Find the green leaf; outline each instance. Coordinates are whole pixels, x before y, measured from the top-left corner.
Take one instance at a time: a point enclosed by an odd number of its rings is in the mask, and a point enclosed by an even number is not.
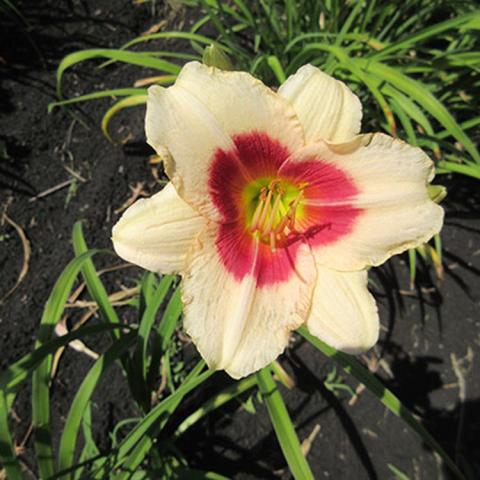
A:
[[[88,291],[93,300],[98,304],[101,313],[105,321],[114,324],[119,324],[120,322],[115,310],[108,299],[108,295],[96,272],[94,265],[91,259],[82,264],[82,275],[86,283]],[[82,227],[82,222],[78,221],[74,225],[72,233],[72,237],[74,250],[77,256],[82,255],[89,251],[84,238]],[[120,332],[114,330],[116,339],[120,338],[121,334]]]
[[[203,403],[203,405],[198,409],[182,421],[182,422],[177,428],[175,435],[177,437],[181,435],[201,419],[213,411],[219,408],[242,394],[257,385],[257,378],[253,375],[233,384]]]
[[[369,390],[393,413],[404,421],[414,431],[435,451],[441,456],[447,466],[458,479],[464,479],[463,474],[441,446],[413,415],[390,390],[385,387],[377,378],[364,367],[353,357],[337,350],[329,346],[317,338],[311,335],[305,327],[300,327],[297,331],[314,346],[327,356],[334,359],[348,373],[352,375]]]
[[[90,258],[82,267],[82,275],[85,281],[90,296],[98,305],[101,315],[101,319],[107,323],[117,325],[121,323],[115,310],[109,300],[108,295],[102,283],[99,278],[92,260]],[[74,225],[72,233],[72,238],[74,250],[77,256],[89,251],[83,235],[82,222],[78,221]],[[129,381],[133,378],[130,372],[131,370],[128,356],[122,356],[121,361],[122,367]],[[112,332],[112,340],[114,341],[121,338],[121,332],[114,329]],[[137,402],[141,403],[141,398],[136,398]]]
[[[109,133],[108,126],[112,118],[122,110],[126,108],[145,104],[147,101],[147,95],[134,95],[122,99],[118,101],[107,110],[102,118],[101,125],[101,129],[105,137],[112,143],[115,143]]]
[[[181,295],[181,289],[177,288],[173,294],[168,304],[158,328],[158,334],[160,338],[160,343],[162,351],[166,351],[176,327],[177,323],[183,312],[183,307]]]
[[[409,286],[412,291],[415,287],[415,283],[417,270],[416,271],[417,266],[416,249],[412,248],[408,250],[409,264],[409,281],[410,279]]]
[[[387,465],[389,469],[394,475],[397,480],[409,480],[409,477],[395,466],[391,464],[387,464]]]
[[[218,42],[213,41],[211,38],[201,35],[195,33],[187,32],[171,31],[169,32],[163,32],[155,33],[138,37],[124,44],[120,49],[123,50],[131,47],[140,43],[147,42],[153,40],[166,39],[164,40],[172,39],[176,40],[179,39],[188,40],[192,42],[197,42],[206,45],[214,44],[218,47],[228,52],[229,49],[225,47]]]
[[[121,443],[116,451],[112,455],[115,462],[113,468],[125,469],[126,472],[134,471],[141,462],[151,447],[152,441],[150,437],[151,429],[154,428],[157,433],[163,428],[170,416],[175,410],[182,400],[188,393],[196,388],[209,378],[215,371],[209,370],[199,375],[199,373],[205,366],[204,362],[200,361],[187,378],[177,390],[157,405],[132,429]],[[110,470],[112,465],[107,465]],[[131,451],[132,455],[128,456]]]
[[[141,318],[138,333],[136,349],[133,355],[132,370],[133,370],[131,384],[138,392],[138,396],[144,398],[144,410],[147,411],[150,405],[150,392],[147,385],[148,349],[148,343],[150,335],[157,313],[167,294],[175,278],[174,276],[170,275],[163,277],[155,291],[152,293],[152,297],[148,303],[146,308]]]
[[[32,423],[34,434],[34,447],[38,462],[39,472],[42,478],[47,478],[55,473],[54,460],[50,427],[50,397],[49,390],[51,367],[51,357],[47,357],[42,361],[33,374],[32,381]],[[51,339],[56,325],[60,319],[65,307],[68,296],[81,269],[98,251],[92,250],[81,255],[69,263],[56,283],[48,300],[42,316],[36,342],[36,348],[41,347]]]
[[[397,69],[375,62],[369,61],[362,59],[353,59],[354,62],[359,65],[367,71],[390,83],[395,87],[407,94],[427,111],[435,118],[462,144],[476,162],[480,162],[480,154],[470,139],[441,102],[420,82],[409,77],[403,74]]]
[[[278,58],[274,55],[269,55],[267,58],[267,63],[272,71],[275,75],[280,85],[284,83],[286,79],[286,75],[280,62]]]
[[[443,160],[437,163],[437,171],[442,174],[442,170],[444,171],[463,174],[480,180],[480,165],[468,163],[469,164],[465,164],[449,161]]]
[[[63,58],[57,70],[57,94],[61,99],[62,95],[61,85],[63,76],[66,70],[78,63],[91,59],[98,58],[107,58],[126,63],[148,68],[152,68],[170,74],[176,75],[180,72],[181,67],[165,60],[159,59],[147,54],[143,53],[132,52],[115,49],[92,49],[88,50],[83,50],[72,53]]]
[[[28,354],[23,357],[10,366],[0,374],[0,390],[6,391],[7,393],[15,391],[21,383],[27,379],[34,369],[38,367],[43,360],[71,342],[86,336],[111,331],[116,329],[121,330],[130,329],[129,325],[121,325],[101,324],[87,327],[83,327],[72,331],[60,337],[55,338],[44,344],[39,348]]]
[[[147,90],[142,88],[120,88],[118,89],[113,89],[90,93],[65,100],[55,102],[51,102],[48,106],[48,113],[50,113],[57,107],[86,101],[95,100],[100,98],[122,96],[146,95]]]
[[[300,443],[284,402],[275,382],[270,372],[270,367],[265,367],[256,374],[258,386],[264,400],[278,440],[293,477],[297,480],[313,480],[314,477],[306,460],[301,448]]]
[[[178,322],[183,312],[183,308],[180,288],[177,287],[170,299],[160,322],[155,331],[155,335],[153,341],[150,366],[147,378],[148,380],[148,384],[152,385],[156,378],[162,356],[164,360],[168,362],[166,354],[172,337]]]
[[[84,379],[75,396],[69,411],[61,437],[58,454],[58,465],[59,471],[73,466],[78,434],[81,424],[83,416],[86,411],[92,396],[97,385],[106,371],[119,357],[125,353],[135,340],[137,332],[131,332],[119,340],[105,353],[98,358]]]
[[[174,471],[175,476],[175,480],[229,480],[229,478],[214,472],[207,472],[196,469],[186,468],[181,468],[183,469],[178,469]]]
[[[372,56],[373,59],[378,60],[383,59],[400,50],[408,49],[412,47],[418,47],[418,44],[433,37],[438,37],[440,33],[453,29],[475,28],[475,23],[480,20],[480,12],[473,12],[467,14],[458,16],[452,19],[439,23],[433,25],[418,32],[406,36],[398,41],[391,44],[380,52]]]
[[[100,451],[95,442],[93,437],[92,428],[91,401],[89,402],[85,410],[82,420],[82,432],[83,436],[84,444],[80,457],[79,462],[74,466],[76,467],[80,464],[86,461],[92,461],[92,459],[99,458],[101,455]],[[79,480],[86,477],[83,474],[83,467],[76,468],[74,479]]]
[[[8,423],[9,405],[12,402],[7,401],[6,395],[4,391],[0,391],[0,462],[6,472],[8,479],[15,480],[22,480],[24,477],[19,463],[16,454]]]

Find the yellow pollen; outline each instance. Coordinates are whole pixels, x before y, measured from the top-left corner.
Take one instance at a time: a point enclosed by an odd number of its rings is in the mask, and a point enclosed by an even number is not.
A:
[[[262,242],[269,244],[272,253],[276,251],[278,242],[283,240],[292,232],[298,233],[295,229],[295,220],[297,209],[303,197],[303,191],[307,185],[302,183],[295,198],[285,205],[285,201],[286,189],[282,187],[279,179],[274,179],[269,183],[267,187],[262,187],[257,198],[257,203],[251,220],[250,231],[254,233],[258,232],[258,235]]]

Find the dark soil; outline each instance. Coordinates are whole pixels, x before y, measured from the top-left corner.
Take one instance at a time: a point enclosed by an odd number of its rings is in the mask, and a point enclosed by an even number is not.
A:
[[[43,307],[56,280],[73,255],[70,238],[73,224],[80,219],[86,220],[84,229],[89,246],[110,248],[110,231],[118,216],[114,212],[131,196],[130,186],[142,181],[151,194],[160,188],[151,173],[143,131],[143,108],[130,109],[113,122],[113,137],[128,140],[124,145],[112,145],[104,138],[98,126],[104,109],[111,103],[107,100],[83,105],[81,118],[61,109],[47,115],[47,104],[55,99],[55,68],[65,54],[84,48],[117,47],[166,17],[179,28],[186,20],[182,11],[175,15],[158,1],[136,6],[125,0],[77,1],[16,1],[31,27],[4,13],[0,20],[0,43],[1,99],[0,138],[6,142],[10,160],[0,160],[0,208],[27,234],[32,250],[28,274],[17,290],[0,307],[0,365],[2,369],[32,350]],[[447,216],[443,233],[445,278],[439,285],[431,268],[422,267],[414,291],[409,291],[406,258],[396,259],[371,274],[384,328],[380,343],[367,358],[382,357],[376,374],[414,411],[471,478],[480,476],[480,377],[477,372],[480,352],[479,284],[480,264],[480,193],[477,182],[460,177],[439,179],[448,185]],[[297,337],[281,361],[296,381],[296,388],[283,392],[301,439],[307,438],[317,424],[320,428],[307,457],[317,478],[350,479],[395,478],[388,465],[393,465],[412,478],[425,479],[449,477],[434,455],[403,422],[384,409],[370,393],[364,390],[351,406],[349,394],[341,390],[334,394],[323,383],[333,364]],[[256,416],[235,404],[212,416],[188,434],[179,446],[194,467],[212,470],[237,479],[290,478],[263,405],[255,398]],[[94,415],[96,439],[101,448],[108,449],[110,429],[120,420],[135,414],[129,391],[119,371],[112,371],[97,393]],[[152,73],[119,64],[100,71],[93,62],[74,69],[67,77],[66,92],[68,96],[114,87],[133,85],[134,80]],[[86,355],[68,349],[53,383],[52,408],[56,441],[75,391],[92,362]],[[0,224],[0,298],[14,285],[22,265],[22,244],[14,228],[7,223]],[[30,415],[29,392],[27,388],[19,395],[11,421],[16,440],[20,443],[28,428]],[[141,271],[133,267],[106,278],[109,292],[134,285]],[[78,181],[75,193],[66,188],[34,201],[34,196],[74,177],[65,167],[78,173],[85,181]],[[31,438],[26,440],[25,465],[35,472]],[[463,371],[454,373],[454,359],[463,360]],[[112,265],[112,258],[99,258],[97,266]],[[89,345],[98,351],[106,346],[93,340]],[[357,383],[339,372],[355,390]],[[91,129],[86,129],[77,119],[86,120]],[[177,43],[169,43],[167,48],[178,48]]]

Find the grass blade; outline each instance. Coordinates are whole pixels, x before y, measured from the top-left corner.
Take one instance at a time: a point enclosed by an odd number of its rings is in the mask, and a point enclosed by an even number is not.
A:
[[[158,331],[162,351],[165,352],[176,327],[178,321],[183,311],[183,307],[180,288],[177,288],[173,294],[168,304],[159,326]]]
[[[269,367],[265,367],[256,374],[258,386],[263,397],[278,440],[293,477],[297,480],[313,480],[314,478],[309,466],[301,449],[300,443],[284,402],[275,382],[272,377]]]
[[[310,334],[305,327],[300,327],[297,331],[314,346],[327,356],[337,361],[344,370],[353,376],[364,385],[393,413],[400,418],[414,431],[435,451],[441,456],[447,466],[456,477],[463,480],[464,476],[457,466],[440,445],[424,427],[390,390],[385,387],[378,379],[357,361],[354,357],[338,351]]]
[[[471,140],[440,101],[420,82],[409,77],[403,74],[398,70],[386,65],[361,59],[351,59],[356,63],[379,78],[391,84],[408,95],[420,105],[442,124],[465,148],[476,162],[480,162],[480,155],[477,149]]]
[[[137,347],[135,355],[137,368],[136,369],[141,378],[146,379],[147,375],[147,365],[145,361],[147,355],[148,339],[155,320],[156,315],[167,294],[175,279],[174,275],[168,275],[163,277],[153,294],[150,302],[144,312],[141,319],[138,332]]]
[[[78,63],[95,58],[106,58],[143,67],[150,68],[175,75],[180,72],[181,67],[165,60],[156,58],[148,54],[126,51],[115,49],[91,49],[89,50],[83,50],[72,53],[63,58],[57,70],[57,94],[61,99],[62,95],[62,90],[61,88],[63,76],[66,70]]]
[[[437,163],[437,169],[441,170],[445,170],[449,172],[455,173],[459,173],[465,175],[478,179],[480,179],[480,165],[474,164],[465,164],[443,160]]]
[[[127,97],[120,100],[110,107],[105,113],[102,119],[101,124],[101,129],[105,137],[112,143],[114,142],[110,135],[108,130],[108,126],[113,116],[114,116],[122,110],[126,108],[141,105],[146,103],[147,99],[147,95],[137,95],[139,94]]]
[[[9,411],[8,402],[4,391],[0,391],[0,461],[9,479],[14,480],[22,480],[24,477],[22,473],[20,465],[17,458],[12,438],[10,432],[8,421],[8,415]]]
[[[453,29],[475,28],[475,23],[480,21],[480,12],[473,12],[467,14],[458,16],[452,19],[433,25],[418,32],[403,38],[399,41],[391,44],[383,50],[372,56],[372,59],[378,60],[383,59],[400,50],[408,49],[414,46],[416,47],[421,42],[433,37],[438,37],[439,34],[445,31]]]
[[[78,433],[81,426],[82,419],[97,385],[108,368],[134,343],[137,332],[131,332],[119,340],[106,352],[98,358],[84,379],[76,394],[69,411],[61,437],[58,455],[58,465],[59,471],[73,466]]]
[[[86,283],[88,292],[92,298],[98,305],[101,314],[101,318],[106,322],[115,325],[117,325],[121,323],[115,310],[111,304],[106,291],[102,283],[99,278],[92,260],[90,259],[82,266],[82,275]],[[76,255],[80,255],[89,250],[84,238],[82,227],[82,222],[78,220],[73,227],[72,238],[74,250]],[[131,374],[131,368],[129,359],[126,355],[121,358],[121,363],[128,380],[131,381],[135,378]],[[120,339],[122,333],[116,330],[112,330],[112,341]],[[141,398],[134,399],[141,405]],[[136,392],[132,387],[132,393]]]
[[[267,63],[272,71],[275,75],[280,85],[284,83],[286,79],[286,75],[280,62],[277,56],[273,55],[271,55],[267,57]]]
[[[143,436],[121,467],[124,471],[129,472],[136,471],[139,466],[152,447],[154,437],[155,437],[169,419],[169,415],[177,408],[183,397],[179,397],[171,406],[168,412],[148,434]],[[197,378],[204,366],[204,362],[202,360],[194,367],[184,380],[184,383],[188,383]],[[123,473],[114,480],[128,479],[128,473]]]
[[[51,357],[46,357],[40,364],[34,372],[32,378],[32,424],[35,435],[34,444],[40,476],[45,479],[53,475],[55,471],[53,460],[53,453],[50,426],[50,395],[49,391],[51,367]],[[49,341],[53,335],[55,326],[59,321],[64,310],[66,301],[74,283],[81,269],[87,261],[91,261],[91,257],[99,251],[94,250],[84,253],[69,263],[56,283],[48,300],[42,317],[36,343],[37,349]]]
[[[119,324],[120,322],[116,312],[110,302],[106,291],[96,272],[94,265],[91,259],[82,265],[82,274],[87,286],[89,293],[92,298],[98,305],[104,319],[108,322],[114,324]],[[77,256],[82,255],[89,251],[84,238],[82,227],[82,222],[78,221],[74,225],[72,234],[72,238],[74,250]],[[120,338],[121,334],[120,332],[114,330],[116,339]]]
[[[174,436],[178,437],[191,427],[197,422],[211,412],[219,408],[257,385],[257,378],[253,375],[233,384],[205,402],[199,409],[194,412],[184,420],[182,422],[178,427]]]
[[[90,93],[65,100],[55,102],[51,102],[48,106],[48,113],[50,113],[57,107],[63,106],[76,103],[93,100],[101,98],[110,97],[122,96],[145,95],[147,92],[147,90],[142,88],[121,88],[117,89],[113,89]]]
[[[158,327],[155,331],[155,336],[153,342],[150,366],[147,377],[148,384],[152,386],[155,381],[162,356],[167,359],[165,355],[172,336],[175,330],[177,323],[180,318],[183,311],[180,288],[177,288],[170,299]]]
[[[163,302],[175,278],[174,276],[169,275],[162,278],[158,286],[151,296],[152,297],[145,310],[141,318],[138,332],[136,349],[133,355],[132,362],[133,379],[131,381],[131,386],[137,390],[138,397],[143,399],[142,404],[144,411],[149,411],[151,400],[150,396],[151,388],[153,388],[153,382],[149,383],[147,381],[148,356],[147,358],[148,341],[158,310]],[[151,367],[154,368],[153,361],[158,362],[159,358],[151,361]]]
[[[195,374],[189,380],[184,382],[176,391],[153,408],[129,433],[121,443],[115,455],[115,463],[114,468],[126,468],[127,472],[132,472],[132,466],[142,459],[148,451],[151,440],[149,437],[149,431],[158,422],[157,428],[161,429],[168,419],[171,414],[177,407],[185,395],[196,388],[209,378],[215,371],[208,370],[198,376],[198,372],[204,367],[204,362],[201,360],[194,370]],[[139,445],[139,441],[146,445],[142,449],[138,449],[134,458],[130,457],[124,465],[127,456],[135,447]]]
[[[130,327],[126,325],[122,325],[100,324],[81,328],[72,331],[67,334],[52,340],[44,344],[39,348],[23,357],[5,370],[0,375],[0,390],[8,392],[14,392],[22,382],[26,380],[34,369],[36,369],[45,358],[53,354],[59,349],[67,345],[71,342],[86,336],[95,334],[102,333],[116,329],[129,329]]]

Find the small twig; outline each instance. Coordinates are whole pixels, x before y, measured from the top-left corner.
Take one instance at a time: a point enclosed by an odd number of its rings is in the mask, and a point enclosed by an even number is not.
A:
[[[94,360],[98,359],[99,355],[95,352],[86,346],[81,340],[77,339],[70,342],[68,345],[72,348],[77,351],[85,354]],[[60,337],[65,335],[69,333],[69,331],[66,326],[66,317],[57,323],[55,330],[56,335]]]
[[[25,234],[24,230],[4,213],[2,217],[3,221],[11,225],[15,230],[20,238],[22,244],[23,252],[23,261],[21,270],[18,276],[15,284],[0,300],[0,304],[4,302],[18,287],[27,275],[29,268],[29,264],[31,253],[31,248],[30,243]]]
[[[279,360],[275,360],[272,364],[274,372],[274,378],[279,381],[287,388],[291,390],[295,387],[295,382],[292,377],[288,374],[278,361]]]
[[[133,297],[139,293],[139,287],[135,287],[115,292],[108,296],[109,301],[115,306],[119,306],[128,303],[129,297]],[[72,303],[68,302],[66,304],[66,308],[87,308],[96,307],[98,304],[94,301],[89,301],[77,300]]]
[[[136,266],[133,264],[127,263],[123,263],[119,265],[115,265],[102,269],[97,272],[98,276],[100,276],[106,273],[126,268],[130,268]],[[82,282],[72,293],[68,299],[68,303],[72,304],[76,302],[80,295],[86,287],[86,283]]]
[[[161,373],[161,381],[159,387],[152,395],[152,399],[151,401],[152,407],[157,403],[161,395],[165,390],[167,386],[167,372],[166,367],[164,362],[162,360]]]
[[[385,366],[382,365],[382,362],[387,363],[382,360],[379,361],[376,357],[372,355],[373,356],[362,355],[362,359],[365,363],[369,371],[374,374],[377,372],[381,364],[385,371]],[[353,406],[356,402],[361,394],[366,388],[364,384],[360,383],[355,390],[355,395],[351,397],[348,403],[349,406]],[[387,371],[388,374],[388,370]]]
[[[153,25],[148,29],[140,34],[140,36],[146,36],[151,34],[156,33],[166,26],[168,22],[167,21],[166,19],[163,20]]]
[[[33,425],[31,422],[24,436],[19,445],[19,447],[24,448],[29,439],[30,438],[33,431]]]
[[[312,431],[306,439],[304,439],[301,445],[301,449],[304,456],[307,456],[311,448],[313,442],[317,436],[321,429],[320,425],[316,424],[313,429]]]
[[[71,179],[65,181],[40,193],[33,197],[29,199],[29,202],[33,202],[41,198],[45,197],[49,195],[65,188],[69,186],[74,181],[71,177]]]
[[[83,183],[87,182],[87,180],[77,172],[71,168],[66,165],[63,165],[63,168],[71,175],[75,178]]]
[[[134,186],[130,185],[129,187],[132,193],[130,197],[125,201],[123,205],[114,211],[115,214],[121,213],[134,203],[140,196],[146,197],[150,195],[144,191],[144,182],[137,182]]]
[[[67,346],[63,346],[56,351],[53,358],[52,365],[51,374],[50,378],[54,378],[56,374],[60,360]],[[83,314],[79,321],[72,327],[71,332],[79,328],[85,323],[98,311],[98,307],[87,310],[87,312]],[[59,323],[64,325],[65,327],[68,315],[65,315]],[[58,330],[57,332],[58,324],[55,331],[58,335],[62,334],[62,329],[59,334]],[[71,346],[75,349],[72,344],[75,342],[72,342],[68,345]],[[65,329],[65,333],[69,333]],[[93,352],[95,355],[97,353]]]
[[[457,378],[459,391],[458,398],[459,396],[459,418],[455,444],[455,462],[458,463],[460,454],[463,431],[465,419],[465,410],[466,390],[467,386],[465,376],[471,367],[473,359],[473,352],[469,347],[466,356],[460,359],[458,359],[455,353],[451,353],[450,357],[452,365],[452,368]]]

